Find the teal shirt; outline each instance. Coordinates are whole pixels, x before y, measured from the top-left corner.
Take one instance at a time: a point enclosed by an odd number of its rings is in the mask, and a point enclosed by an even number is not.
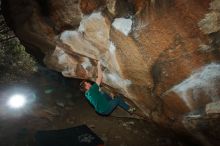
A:
[[[106,111],[108,108],[108,103],[109,103],[107,99],[104,96],[99,90],[99,85],[98,87],[97,83],[94,83],[90,88],[88,91],[86,91],[85,95],[86,97],[94,107],[95,109],[98,113],[102,113]]]

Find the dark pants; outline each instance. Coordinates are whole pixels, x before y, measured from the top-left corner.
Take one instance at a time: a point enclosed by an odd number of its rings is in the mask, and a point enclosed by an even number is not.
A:
[[[115,97],[113,100],[108,94],[104,93],[103,93],[105,98],[109,101],[108,109],[104,112],[101,114],[107,115],[111,114],[117,106],[121,107],[122,108],[127,111],[128,111],[129,107],[130,108],[128,104],[124,102],[124,100],[120,97]]]

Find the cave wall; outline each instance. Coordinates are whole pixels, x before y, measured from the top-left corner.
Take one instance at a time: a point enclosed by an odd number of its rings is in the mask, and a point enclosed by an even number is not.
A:
[[[185,116],[199,109],[204,109],[208,103],[217,102],[220,98],[219,84],[220,82],[219,45],[220,15],[220,2],[217,0],[212,1],[210,0],[151,0],[147,1],[143,0],[55,0],[36,0],[32,1],[26,0],[3,0],[3,11],[8,23],[13,29],[23,44],[33,52],[41,52],[44,56],[44,63],[50,68],[61,72],[64,76],[83,79],[95,80],[97,75],[96,68],[97,61],[100,60],[104,68],[104,84],[114,88],[114,90],[123,94],[133,102],[143,113],[148,118],[163,125],[172,127],[176,129],[189,129],[185,121]],[[207,145],[209,140],[202,141]],[[200,139],[205,137],[199,136]]]

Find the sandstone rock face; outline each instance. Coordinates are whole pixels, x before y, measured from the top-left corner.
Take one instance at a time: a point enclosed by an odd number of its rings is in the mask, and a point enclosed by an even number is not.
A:
[[[33,1],[23,0],[3,0],[3,7],[7,20],[23,43],[30,48],[40,51],[44,54],[44,61],[47,66],[62,73],[65,76],[76,78],[87,79],[94,81],[97,75],[96,70],[97,61],[100,60],[104,68],[104,84],[110,86],[130,99],[143,113],[147,117],[158,123],[163,124],[179,130],[190,127],[184,116],[199,109],[205,109],[206,104],[220,100],[220,66],[219,62],[220,34],[220,2],[217,0],[196,0],[192,1],[188,0],[184,1],[180,0],[153,0],[149,1],[141,0],[107,0],[103,1],[99,0],[67,0],[48,0],[44,1],[40,0]],[[210,145],[210,139],[205,137],[206,141],[202,140],[203,144]],[[197,133],[199,140],[204,137]]]

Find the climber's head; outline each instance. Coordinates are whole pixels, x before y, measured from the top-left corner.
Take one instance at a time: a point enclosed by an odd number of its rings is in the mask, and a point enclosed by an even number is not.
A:
[[[80,90],[84,92],[88,91],[92,85],[91,84],[91,83],[85,80],[81,82],[80,85]]]

